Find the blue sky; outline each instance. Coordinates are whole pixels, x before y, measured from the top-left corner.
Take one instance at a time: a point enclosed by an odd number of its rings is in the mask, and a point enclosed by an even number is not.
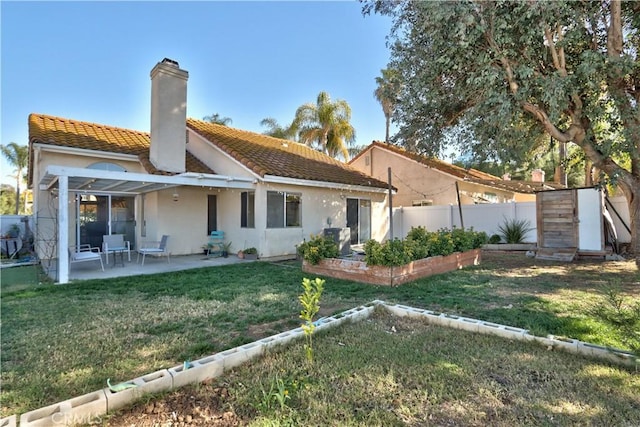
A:
[[[298,106],[315,100],[319,91],[327,91],[333,99],[343,99],[351,105],[358,146],[384,139],[384,117],[380,106],[374,97],[375,79],[388,62],[390,54],[385,42],[392,23],[386,17],[362,15],[360,2],[353,1],[172,2],[1,2],[1,144],[15,142],[25,146],[28,142],[27,117],[34,112],[149,132],[150,108],[150,72],[154,65],[166,57],[176,60],[189,73],[187,116],[199,119],[214,113],[231,118],[233,127],[258,132],[266,131],[259,121],[271,116],[284,125],[290,122]],[[12,171],[2,158],[0,181],[15,184],[14,179],[7,177]]]

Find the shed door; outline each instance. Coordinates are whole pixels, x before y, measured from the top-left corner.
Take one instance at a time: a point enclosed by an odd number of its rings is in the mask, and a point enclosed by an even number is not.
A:
[[[578,248],[578,228],[577,195],[576,191],[570,190],[556,190],[537,193],[537,220],[538,242],[539,247],[546,248]]]

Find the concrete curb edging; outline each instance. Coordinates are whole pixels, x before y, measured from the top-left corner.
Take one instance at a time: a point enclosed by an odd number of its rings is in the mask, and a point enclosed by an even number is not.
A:
[[[145,394],[152,393],[156,393],[170,390],[172,387],[173,380],[171,375],[168,370],[164,369],[136,378],[132,382],[137,386],[120,391],[114,392],[108,388],[103,389],[107,402],[107,412],[122,408],[131,402],[141,397]]]
[[[15,427],[17,426],[17,422],[18,416],[16,415],[11,415],[11,416],[0,419],[0,427]]]
[[[633,354],[620,350],[583,342],[578,340],[553,336],[541,337],[530,334],[528,330],[464,317],[414,308],[406,306],[379,302],[393,314],[401,317],[406,316],[417,318],[422,318],[433,324],[464,330],[486,334],[496,335],[504,338],[523,341],[533,341],[553,350],[560,350],[584,356],[592,357],[629,367],[634,367],[637,363]]]
[[[107,412],[107,398],[103,390],[99,390],[35,410],[21,415],[19,421],[19,426],[47,427],[54,425],[71,425],[79,423],[85,423],[89,421],[93,418],[101,415]]]
[[[218,377],[228,371],[264,354],[266,350],[272,347],[285,345],[304,336],[303,329],[299,327],[292,330],[273,335],[254,342],[236,347],[167,369],[160,370],[131,380],[135,387],[116,392],[106,388],[28,412],[20,416],[14,415],[0,419],[0,427],[38,427],[63,426],[94,422],[107,413],[127,406],[146,394],[167,391],[191,384]],[[470,318],[397,304],[375,300],[365,305],[356,307],[333,316],[322,318],[314,322],[317,331],[325,330],[349,322],[361,321],[369,317],[377,306],[382,306],[395,316],[423,319],[432,324],[479,333],[494,335],[504,338],[523,341],[534,341],[550,349],[555,349],[595,358],[630,367],[637,365],[634,355],[620,350],[551,335],[544,337],[532,336],[528,330]]]

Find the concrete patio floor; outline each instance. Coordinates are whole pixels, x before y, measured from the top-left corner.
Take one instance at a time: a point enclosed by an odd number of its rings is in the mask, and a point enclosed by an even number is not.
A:
[[[207,257],[206,255],[200,254],[177,256],[172,256],[169,263],[166,257],[162,257],[146,256],[144,266],[140,262],[136,262],[138,254],[132,251],[130,263],[125,254],[124,267],[118,258],[118,264],[114,264],[112,255],[109,259],[109,264],[104,263],[104,271],[101,270],[100,265],[98,261],[92,262],[72,263],[70,267],[69,277],[70,281],[93,279],[99,279],[146,274],[152,274],[185,270],[199,268],[225,265],[239,263],[246,263],[255,261],[238,258],[236,255],[230,255],[226,258],[220,257]],[[105,262],[104,254],[103,256],[103,262]]]

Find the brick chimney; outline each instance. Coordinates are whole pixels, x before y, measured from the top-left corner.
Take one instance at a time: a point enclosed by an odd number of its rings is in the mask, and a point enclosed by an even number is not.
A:
[[[165,58],[152,69],[150,74],[152,83],[151,96],[151,140],[149,157],[153,165],[160,170],[179,173],[185,172],[186,128],[186,103],[188,72],[179,68],[178,62]]]
[[[545,181],[545,172],[541,169],[536,169],[532,171],[531,177],[531,181],[536,182],[544,183]]]

